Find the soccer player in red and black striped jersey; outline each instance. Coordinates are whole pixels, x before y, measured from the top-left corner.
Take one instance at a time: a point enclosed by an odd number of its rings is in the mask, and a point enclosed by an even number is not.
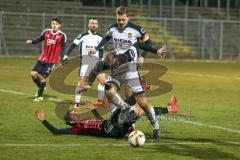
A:
[[[63,52],[66,45],[66,41],[67,39],[66,34],[61,31],[60,29],[61,25],[61,20],[57,17],[55,17],[51,19],[51,29],[46,29],[42,32],[40,36],[32,40],[28,40],[27,39],[26,44],[37,44],[43,41],[44,45],[44,48],[39,57],[37,62],[34,66],[31,72],[31,76],[34,82],[38,87],[39,88],[36,97],[33,101],[42,101],[43,99],[43,92],[46,85],[46,78],[49,76],[55,65],[58,61],[60,54],[63,55]]]

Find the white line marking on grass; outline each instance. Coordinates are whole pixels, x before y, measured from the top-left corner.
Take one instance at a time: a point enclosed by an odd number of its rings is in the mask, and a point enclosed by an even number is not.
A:
[[[240,77],[234,77],[222,76],[218,75],[204,74],[200,74],[185,72],[167,72],[167,73],[180,75],[185,76],[190,76],[205,77],[213,78],[222,79],[227,79],[232,80],[233,79],[240,80]]]
[[[18,95],[27,96],[31,96],[33,95],[21,92],[9,90],[4,89],[0,89],[0,92],[9,93],[15,94]]]
[[[233,133],[235,133],[240,134],[240,131],[238,130],[227,128],[221,126],[213,125],[206,124],[198,122],[191,121],[181,120],[177,120],[183,123],[193,124],[194,125],[206,127],[211,128],[222,130],[227,131]]]
[[[228,131],[228,132],[240,134],[240,131],[238,130],[227,128],[221,126],[213,125],[206,124],[198,122],[191,121],[181,120],[176,120],[179,122],[191,124],[199,126],[207,127],[208,128],[212,128],[220,130]],[[25,96],[32,96],[34,95],[27,94],[22,92],[12,91],[13,90],[0,89],[0,92],[9,93],[20,95]],[[49,98],[50,101],[54,101],[57,102],[61,101],[61,99]],[[176,121],[175,119],[174,121]]]
[[[0,89],[0,92],[6,93],[10,93],[23,96],[35,96],[33,95],[22,92],[10,90],[4,89]],[[60,99],[52,98],[48,98],[48,100],[55,102],[59,102],[63,100]]]
[[[0,144],[0,146],[5,147],[82,147],[80,146],[85,147],[126,147],[131,145],[127,143],[121,144],[115,144],[117,143],[111,144],[83,144],[68,144],[64,143],[60,144],[51,144],[47,143],[41,144],[31,144],[33,143],[25,144],[17,144],[8,143],[4,144]],[[240,145],[240,142],[234,142],[228,141],[224,142],[188,142],[190,141],[184,142],[161,142],[161,141],[157,143],[148,143],[148,142],[143,145],[146,146],[156,146],[173,145],[220,145],[218,144],[223,145],[225,144],[238,145],[236,146]]]

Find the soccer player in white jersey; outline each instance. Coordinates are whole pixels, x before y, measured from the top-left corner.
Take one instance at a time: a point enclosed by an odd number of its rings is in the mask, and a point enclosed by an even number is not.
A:
[[[134,43],[140,40],[144,42],[148,45],[151,45],[151,41],[149,37],[142,27],[139,26],[133,23],[129,22],[128,11],[126,7],[122,6],[121,6],[116,9],[116,13],[117,23],[112,24],[109,28],[107,34],[107,36],[103,38],[103,39],[97,47],[90,50],[89,54],[94,54],[112,38],[115,49],[117,54],[121,54],[128,50]],[[126,86],[126,90],[134,89],[132,91],[133,93],[137,93],[135,97],[139,105],[147,114],[149,120],[153,127],[153,138],[157,140],[160,136],[160,127],[155,115],[154,108],[150,105],[148,105],[147,100],[145,96],[144,91],[142,92],[140,91],[142,87],[142,86],[135,84],[141,84],[135,81],[137,81],[138,80],[134,81],[134,87],[130,86]],[[137,79],[137,73],[134,71],[129,71],[131,72],[130,73],[126,75],[130,76],[124,79]],[[135,59],[137,63],[143,63],[143,57],[139,57]],[[162,47],[160,52],[164,53],[166,48]],[[130,93],[128,90],[126,93]],[[130,94],[126,95],[130,97]]]
[[[98,28],[98,20],[95,18],[90,18],[88,24],[89,30],[88,32],[79,34],[68,49],[64,55],[63,60],[64,63],[67,63],[68,57],[74,48],[78,45],[80,46],[80,60],[79,77],[79,81],[75,91],[75,108],[79,108],[80,106],[81,95],[80,90],[81,86],[84,86],[85,83],[91,70],[93,69],[95,65],[103,56],[103,50],[101,49],[95,54],[93,56],[89,56],[88,54],[88,50],[95,47],[99,44],[102,39],[102,36],[97,32]],[[100,74],[99,74],[97,78],[99,82],[98,89],[98,100],[96,104],[98,106],[103,106],[105,105],[103,101],[104,97],[104,86],[105,80],[106,78],[104,73]]]

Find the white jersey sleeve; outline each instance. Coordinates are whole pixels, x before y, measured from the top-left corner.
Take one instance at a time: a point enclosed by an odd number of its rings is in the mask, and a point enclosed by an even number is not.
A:
[[[82,41],[82,34],[79,34],[75,39],[73,42],[74,43],[77,45],[79,45]]]

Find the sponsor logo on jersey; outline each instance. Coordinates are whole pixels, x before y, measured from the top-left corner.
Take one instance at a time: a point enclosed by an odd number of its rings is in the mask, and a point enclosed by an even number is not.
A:
[[[122,39],[114,38],[114,41],[117,43],[127,43],[131,44],[131,40]]]
[[[86,45],[86,49],[91,48],[97,47],[95,46],[90,46]]]
[[[128,33],[128,38],[132,38],[132,33]]]
[[[47,45],[56,44],[56,40],[51,39],[47,39]]]
[[[58,34],[56,37],[56,40],[60,38],[60,36]]]

